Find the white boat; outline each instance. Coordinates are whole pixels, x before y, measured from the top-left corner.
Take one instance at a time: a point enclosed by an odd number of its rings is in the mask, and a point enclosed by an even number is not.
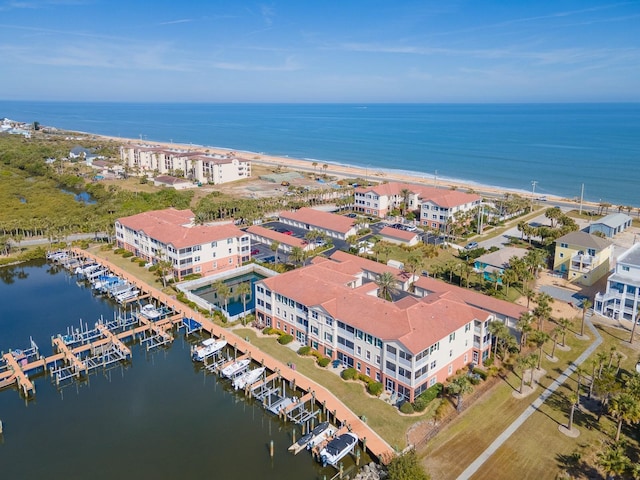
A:
[[[288,449],[296,454],[305,448],[310,449],[308,445],[310,442],[326,432],[331,426],[329,422],[325,421],[316,426],[316,427],[304,435],[299,438],[298,441],[291,445]],[[328,438],[327,436],[322,438]]]
[[[136,298],[139,294],[139,290],[134,288],[134,289],[126,291],[120,294],[116,295],[115,300],[122,304],[126,302],[131,299]]]
[[[320,458],[323,466],[330,465],[334,466],[351,451],[353,450],[358,441],[358,437],[355,433],[348,432],[330,441],[320,452]]]
[[[226,367],[222,369],[221,373],[223,377],[229,378],[233,378],[241,374],[248,367],[250,363],[250,359],[243,359],[234,362]]]
[[[147,304],[143,306],[142,306],[140,310],[140,314],[144,316],[150,320],[155,320],[161,317],[161,312],[155,307],[151,304]]]
[[[227,345],[227,341],[222,339],[217,340],[210,338],[201,342],[201,344],[196,347],[193,347],[191,351],[192,355],[192,359],[195,361],[203,361],[208,358],[212,356],[218,352]]]
[[[323,422],[314,429],[307,435],[314,434],[307,442],[306,447],[309,450],[311,450],[333,436],[337,431],[335,427],[327,422]]]
[[[233,386],[235,390],[243,389],[257,381],[265,371],[265,367],[260,367],[255,369],[247,371],[233,380]]]

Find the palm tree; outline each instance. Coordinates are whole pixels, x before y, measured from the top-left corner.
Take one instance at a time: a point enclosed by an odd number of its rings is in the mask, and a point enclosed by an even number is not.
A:
[[[550,337],[547,333],[540,330],[535,330],[537,331],[532,332],[531,337],[532,341],[537,345],[535,346],[539,349],[537,369],[540,370],[544,344],[548,341]]]
[[[280,244],[281,243],[277,241],[273,241],[270,246],[270,248],[274,253],[274,263],[277,264],[278,256],[278,252]]]
[[[528,366],[530,369],[530,383],[533,388],[534,376],[534,371],[539,363],[539,359],[540,357],[539,355],[535,353],[531,353],[526,357],[528,362]]]
[[[581,329],[580,337],[584,337],[585,324],[585,320],[587,311],[591,308],[592,304],[592,303],[589,299],[585,299],[582,303],[582,312]]]
[[[397,289],[395,276],[390,272],[383,272],[382,274],[378,275],[375,281],[379,291],[378,294],[379,297],[390,301],[392,297],[391,296]]]
[[[470,393],[473,389],[469,379],[466,375],[465,375],[454,378],[447,388],[447,389],[450,394],[456,395],[456,408],[459,413],[462,408],[462,399],[464,394]]]
[[[417,274],[417,273],[423,269],[424,265],[424,260],[418,251],[414,251],[409,254],[404,264],[407,271],[412,277],[411,288],[413,292],[413,279]]]
[[[568,329],[569,329],[573,326],[573,322],[571,319],[565,318],[561,318],[558,320],[558,324],[562,337],[561,347],[565,347],[566,345],[566,334]]]
[[[609,412],[618,423],[615,440],[616,444],[619,440],[623,422],[628,425],[636,423],[640,420],[640,400],[628,392],[624,391],[614,396],[610,400],[608,407]]]
[[[555,352],[557,345],[558,341],[558,337],[559,337],[561,333],[561,329],[559,327],[555,327],[551,332],[550,336],[553,341],[553,345],[552,350],[550,355],[551,359],[555,359]]]
[[[604,450],[600,451],[597,455],[597,465],[604,470],[606,475],[607,479],[613,479],[617,475],[623,474],[631,462],[625,453],[624,446],[619,443],[607,445]]]
[[[219,299],[223,300],[225,312],[227,309],[227,303],[231,292],[229,286],[220,280],[219,280],[213,284],[213,288],[216,292]]]
[[[543,330],[544,320],[548,319],[552,311],[551,304],[553,302],[553,298],[544,292],[540,292],[536,297],[536,301],[537,305],[533,312],[538,319],[538,329]]]
[[[575,392],[571,392],[568,397],[569,402],[570,404],[570,408],[569,419],[567,428],[570,433],[573,429],[573,421],[575,409],[578,404],[579,398],[579,397]]]
[[[243,304],[243,324],[245,324],[246,316],[247,295],[251,295],[251,286],[250,282],[243,282],[237,287],[236,292],[240,297]]]
[[[291,261],[292,259],[294,263],[299,263],[303,264],[307,257],[306,253],[302,248],[298,246],[294,246],[291,250],[290,255],[289,254]]]
[[[505,324],[498,320],[494,320],[489,323],[487,330],[492,335],[494,342],[494,358],[497,358],[497,351],[498,345],[502,339],[509,334],[508,329]]]
[[[409,198],[412,192],[408,188],[405,188],[401,189],[400,194],[401,195],[403,199],[403,203],[402,207],[403,207],[402,211],[402,215],[405,216],[406,214],[407,209],[409,200]]]
[[[524,312],[518,320],[516,327],[521,333],[520,346],[520,351],[525,344],[526,344],[527,340],[527,336],[532,330],[531,324],[533,321],[533,315],[529,312]]]

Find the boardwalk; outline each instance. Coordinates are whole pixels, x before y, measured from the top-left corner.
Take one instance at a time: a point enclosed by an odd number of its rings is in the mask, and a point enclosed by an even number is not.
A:
[[[382,461],[390,459],[394,454],[392,447],[327,389],[313,381],[274,358],[270,356],[232,332],[217,325],[207,318],[156,288],[145,283],[136,277],[104,259],[81,249],[73,248],[74,255],[89,258],[110,268],[113,273],[119,276],[138,288],[142,294],[147,294],[178,313],[191,317],[202,324],[202,328],[213,336],[226,339],[230,345],[259,362],[272,372],[279,372],[284,379],[295,384],[301,390],[315,394],[316,401],[329,411],[337,421],[345,425],[353,432],[357,434],[370,454]]]

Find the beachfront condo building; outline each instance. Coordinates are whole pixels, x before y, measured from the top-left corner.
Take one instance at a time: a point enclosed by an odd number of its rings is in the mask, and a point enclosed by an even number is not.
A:
[[[640,244],[635,244],[618,257],[614,271],[608,278],[605,294],[599,292],[595,295],[593,308],[596,313],[619,320],[638,321],[638,308],[640,304]]]
[[[123,163],[137,175],[163,175],[180,176],[190,179],[196,183],[207,184],[220,184],[251,177],[251,161],[236,156],[233,152],[226,155],[212,154],[198,151],[169,149],[156,146],[140,145],[127,145],[120,147],[120,153]]]
[[[498,300],[470,292],[464,297],[458,294],[457,288],[431,279],[436,285],[421,283],[425,277],[417,277],[395,268],[343,252],[336,252],[329,258],[316,257],[310,265],[257,282],[255,286],[256,318],[259,324],[272,327],[291,334],[300,344],[311,346],[314,350],[383,384],[385,389],[394,399],[414,401],[415,397],[437,382],[441,382],[473,363],[480,364],[489,354],[492,339],[487,329],[491,320],[518,317],[524,311],[522,307]],[[395,292],[390,301],[379,297],[380,292],[374,280],[383,272],[391,272],[396,279]],[[407,292],[413,282],[418,288],[418,295]]]
[[[431,230],[444,231],[448,222],[459,212],[468,212],[480,205],[481,197],[477,195],[450,189],[446,189],[394,182],[373,186],[356,188],[354,194],[354,209],[365,214],[384,218],[394,210],[419,211],[419,223]]]
[[[553,270],[561,274],[570,281],[586,286],[591,286],[609,272],[613,252],[612,241],[581,231],[575,231],[558,238],[555,242],[555,248]]]
[[[193,212],[189,210],[170,209],[151,211],[117,219],[115,223],[116,240],[118,247],[131,251],[134,255],[151,263],[156,263],[167,260],[172,263],[174,278],[181,279],[187,275],[195,273],[204,276],[235,268],[250,259],[251,248],[249,235],[230,223],[195,225]]]

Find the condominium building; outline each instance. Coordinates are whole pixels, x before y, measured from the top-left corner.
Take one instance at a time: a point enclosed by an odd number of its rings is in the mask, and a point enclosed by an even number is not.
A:
[[[241,158],[232,153],[227,155],[211,154],[189,150],[168,149],[156,146],[140,145],[128,145],[119,147],[121,158],[125,165],[139,174],[149,173],[154,174],[167,174],[175,176],[179,174],[196,182],[203,183],[219,184],[251,177],[251,161]]]
[[[279,216],[279,221],[285,224],[311,231],[315,230],[320,232],[331,238],[335,238],[344,240],[350,236],[357,234],[357,227],[353,218],[348,217],[311,208],[304,207],[293,211],[282,211]]]
[[[354,209],[363,213],[383,218],[395,209],[400,209],[404,205],[408,211],[415,211],[419,209],[419,223],[431,229],[444,231],[447,221],[453,218],[456,213],[470,211],[480,205],[481,199],[480,195],[463,192],[458,190],[446,189],[394,182],[368,187],[359,187],[354,190]]]
[[[614,272],[608,277],[605,293],[596,293],[594,300],[594,311],[602,315],[619,320],[638,321],[638,308],[640,304],[640,244],[635,244],[618,257]]]
[[[423,287],[418,296],[405,292],[395,294],[396,301],[387,301],[378,297],[378,288],[374,280],[381,268],[395,273],[397,290],[406,289],[413,282],[418,283],[417,277],[409,278],[406,272],[343,252],[337,252],[328,259],[317,257],[312,264],[256,283],[256,314],[258,322],[280,329],[294,336],[297,341],[382,383],[386,390],[398,398],[412,401],[424,390],[473,362],[480,364],[490,351],[491,337],[487,330],[490,321],[498,318],[493,312],[465,300],[444,284],[435,292]],[[521,306],[512,310],[525,311]]]
[[[194,272],[204,276],[238,267],[244,262],[250,260],[250,236],[231,223],[203,225],[195,225],[193,211],[170,209],[146,212],[131,216],[117,219],[115,223],[117,245],[152,263],[167,260],[173,264],[174,276],[179,279]]]

